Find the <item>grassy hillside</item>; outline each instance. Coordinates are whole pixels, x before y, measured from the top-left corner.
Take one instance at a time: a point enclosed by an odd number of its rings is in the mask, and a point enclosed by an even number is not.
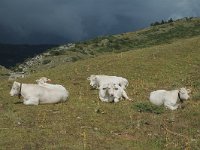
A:
[[[190,19],[183,19],[173,22],[155,26],[144,29],[137,32],[130,32],[118,35],[100,37],[87,41],[83,42],[75,43],[75,45],[69,48],[68,46],[61,46],[53,48],[49,50],[49,56],[44,56],[40,64],[36,63],[29,70],[32,72],[48,68],[53,68],[58,66],[56,65],[64,64],[70,62],[75,62],[75,61],[89,58],[93,58],[100,55],[111,52],[118,53],[131,50],[135,50],[139,48],[144,48],[167,43],[171,43],[177,40],[177,39],[181,39],[190,38],[195,36],[200,35],[200,18],[192,18]]]
[[[1,79],[5,80],[8,79],[9,75],[9,70],[4,67],[0,65],[0,79],[3,80]]]
[[[35,73],[30,76],[19,81],[25,83],[32,83],[38,78],[42,76],[46,76],[52,79],[54,83],[62,84],[70,91],[70,99],[65,103],[50,105],[26,106],[20,103],[17,97],[10,97],[8,94],[12,83],[4,80],[0,84],[1,88],[0,115],[0,144],[2,149],[95,149],[99,150],[106,149],[120,150],[129,149],[192,149],[199,149],[200,145],[200,67],[200,37],[197,36],[192,38],[176,40],[171,39],[169,43],[165,42],[154,44],[150,47],[142,48],[131,48],[138,50],[118,53],[111,53],[93,58],[77,61],[73,63],[64,63],[54,68],[48,69]],[[130,84],[126,91],[133,101],[121,101],[115,104],[111,103],[102,103],[98,98],[98,91],[90,89],[89,82],[85,79],[92,74],[104,74],[122,76],[128,79]],[[176,89],[184,86],[191,89],[191,100],[186,101],[184,108],[174,111],[167,110],[162,107],[160,108],[154,107],[148,102],[149,92],[156,89]]]

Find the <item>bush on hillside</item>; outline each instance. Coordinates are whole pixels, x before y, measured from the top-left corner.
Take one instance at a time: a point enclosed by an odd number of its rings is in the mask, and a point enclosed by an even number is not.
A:
[[[48,59],[44,60],[43,60],[42,64],[44,65],[50,63],[52,61]]]
[[[54,56],[63,55],[65,53],[64,50],[61,50],[57,51],[59,50],[56,50],[48,52],[50,53],[50,55]]]
[[[161,24],[171,23],[175,21],[171,18],[167,21],[161,20],[161,22],[156,21],[156,22],[149,24],[152,26],[163,25]]]
[[[161,107],[153,105],[149,103],[140,103],[136,104],[132,107],[135,109],[139,112],[148,112],[158,114],[164,113],[164,107]]]

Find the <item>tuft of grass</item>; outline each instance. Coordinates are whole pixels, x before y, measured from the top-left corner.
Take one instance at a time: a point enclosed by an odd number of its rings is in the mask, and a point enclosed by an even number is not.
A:
[[[161,107],[153,105],[149,103],[136,103],[138,104],[134,104],[133,107],[136,111],[141,112],[147,112],[156,114],[160,114],[164,113],[165,110],[164,107]]]

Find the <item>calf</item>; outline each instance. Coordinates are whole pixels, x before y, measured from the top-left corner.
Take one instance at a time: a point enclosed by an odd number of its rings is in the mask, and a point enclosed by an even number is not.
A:
[[[41,77],[41,78],[36,80],[36,83],[40,84],[38,85],[43,84],[48,82],[52,82],[50,81],[52,80],[46,77]]]
[[[50,79],[46,77],[41,77],[41,78],[36,80],[36,81],[38,84],[39,85],[43,87],[50,88],[52,89],[57,88],[65,91],[66,90],[62,85],[56,84],[50,84],[46,82],[51,82],[51,79]]]
[[[154,91],[150,93],[150,102],[158,106],[159,106],[163,104],[164,104],[165,107],[172,110],[175,110],[181,105],[177,103],[180,101],[181,103],[185,100],[189,99],[189,95],[188,95],[190,92],[190,90],[185,88],[180,88],[182,89],[169,91],[164,90],[160,90]]]

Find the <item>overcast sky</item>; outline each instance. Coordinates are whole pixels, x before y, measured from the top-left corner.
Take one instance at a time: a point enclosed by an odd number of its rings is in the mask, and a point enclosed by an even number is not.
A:
[[[171,18],[175,19],[190,16],[196,17],[200,15],[200,0],[0,0],[0,43],[9,43],[20,44],[24,43],[29,44],[58,44],[89,39],[99,36],[104,35],[116,34],[125,32],[134,31],[148,26],[153,22],[163,20],[161,19],[167,20]]]

